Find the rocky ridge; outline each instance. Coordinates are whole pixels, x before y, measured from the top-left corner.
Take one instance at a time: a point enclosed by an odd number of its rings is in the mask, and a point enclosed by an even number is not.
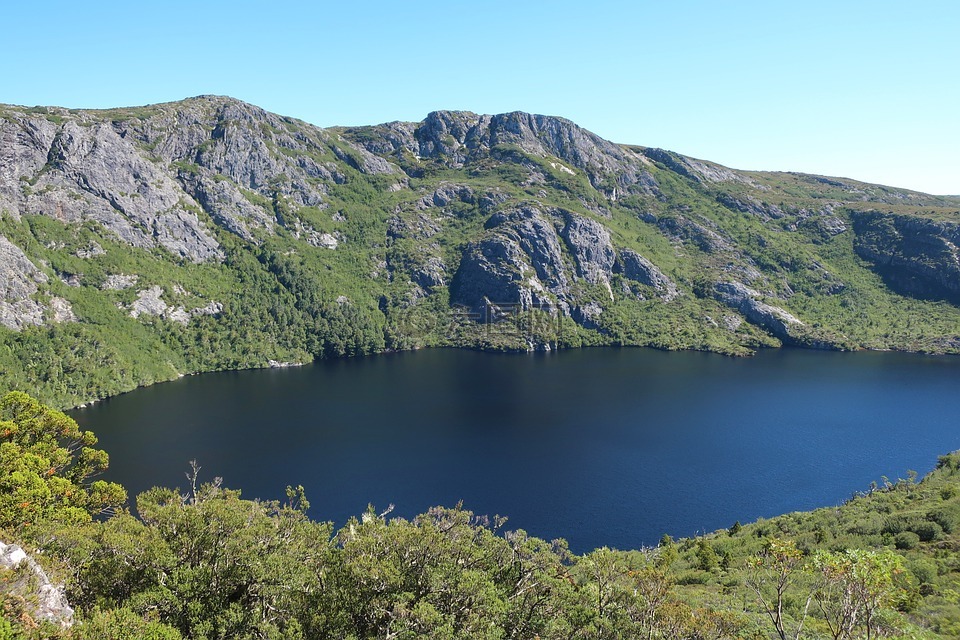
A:
[[[174,103],[105,111],[0,107],[0,326],[22,332],[38,326],[74,325],[93,337],[100,323],[136,322],[187,349],[219,343],[208,334],[228,325],[235,339],[258,335],[247,328],[275,326],[258,344],[277,344],[273,352],[248,344],[239,356],[195,356],[203,368],[297,361],[347,349],[326,333],[366,326],[365,350],[448,343],[477,346],[473,334],[441,335],[442,315],[464,308],[475,321],[498,321],[514,310],[532,310],[576,324],[571,344],[641,344],[742,353],[766,344],[951,350],[960,340],[945,324],[931,334],[876,341],[857,321],[880,311],[847,311],[895,292],[916,299],[957,298],[960,201],[831,177],[739,171],[665,150],[611,143],[563,118],[522,113],[482,115],[464,111],[434,111],[420,123],[394,122],[370,127],[322,129],[230,98],[202,96]],[[866,267],[883,276],[890,289],[873,289]],[[176,288],[189,281],[195,294],[179,294]],[[528,349],[535,340],[497,346]],[[291,334],[287,326],[302,316],[304,324]]]

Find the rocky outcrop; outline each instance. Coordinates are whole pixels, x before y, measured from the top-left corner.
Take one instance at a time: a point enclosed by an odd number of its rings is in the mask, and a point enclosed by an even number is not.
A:
[[[356,141],[373,152],[401,157],[407,152],[418,158],[438,159],[451,168],[461,168],[473,160],[488,156],[496,147],[513,148],[534,156],[559,158],[564,162],[567,172],[582,170],[595,187],[611,197],[627,192],[658,193],[656,181],[642,161],[619,146],[607,141],[563,118],[517,112],[495,115],[480,115],[463,111],[437,111],[429,114],[425,120],[417,125],[406,123],[391,123],[367,130]]]
[[[66,598],[63,586],[53,584],[45,572],[35,560],[29,556],[17,545],[0,542],[0,567],[16,572],[13,578],[0,584],[0,592],[15,597],[22,602],[26,613],[36,621],[48,622],[63,628],[72,627],[74,620],[74,611],[70,606]]]
[[[777,219],[784,217],[785,213],[779,206],[763,202],[757,198],[747,195],[734,196],[727,193],[719,193],[716,198],[719,203],[731,210],[754,215],[764,220]]]
[[[907,295],[922,297],[941,297],[960,302],[960,224],[904,215],[883,214],[877,211],[857,212],[851,213],[856,237],[854,247],[858,255],[870,261],[891,286]]]
[[[101,285],[101,289],[106,290],[121,290],[129,288],[136,285],[139,279],[139,276],[135,274],[111,274],[106,277]]]
[[[672,152],[657,148],[644,148],[641,153],[649,159],[683,176],[700,183],[722,183],[727,182],[740,183],[756,187],[760,186],[755,181],[747,176],[722,166],[694,159]]]
[[[158,285],[155,286],[139,291],[137,300],[130,305],[129,315],[134,318],[138,318],[142,316],[152,316],[161,317],[167,320],[185,325],[195,316],[204,315],[217,315],[223,311],[223,304],[213,301],[204,306],[188,310],[182,306],[172,306],[162,299],[164,289]]]
[[[13,244],[5,236],[0,236],[0,326],[15,330],[19,330],[30,325],[40,325],[47,321],[54,323],[71,322],[77,319],[69,302],[63,298],[51,297],[45,302],[38,300],[39,286],[48,282],[48,277],[30,261],[20,248]]]
[[[491,305],[511,304],[527,308],[531,306],[558,310],[591,327],[603,309],[597,300],[577,300],[572,284],[576,280],[603,286],[609,299],[614,299],[610,285],[616,254],[606,228],[597,221],[561,209],[542,209],[530,204],[494,214],[485,224],[490,234],[484,241],[468,245],[451,288],[451,301],[479,312]]]
[[[764,303],[760,299],[763,294],[738,282],[720,282],[715,284],[713,288],[714,296],[718,301],[739,312],[750,322],[763,328],[779,338],[786,340],[792,339],[790,328],[803,326],[803,322],[782,308]]]
[[[657,266],[641,255],[631,249],[622,249],[619,254],[619,265],[621,273],[628,279],[653,288],[661,299],[668,302],[679,297],[680,292],[676,284],[660,270]]]
[[[0,235],[0,325],[11,329],[18,330],[27,325],[38,325],[43,323],[44,306],[31,297],[38,292],[38,284],[47,283],[47,276],[36,267],[19,248],[11,243],[4,237]]]
[[[162,247],[178,258],[198,263],[219,260],[225,255],[201,211],[222,228],[254,243],[258,234],[274,233],[279,211],[326,206],[327,184],[345,182],[344,166],[369,174],[394,174],[399,170],[386,160],[347,140],[335,139],[325,131],[229,98],[203,96],[189,100],[117,112],[7,109],[0,124],[0,208],[18,220],[24,214],[46,215],[70,224],[93,219],[130,246],[147,249]]]
[[[521,248],[535,272],[540,283],[549,291],[560,298],[566,298],[569,294],[569,279],[559,237],[555,228],[553,219],[548,217],[540,208],[530,206],[521,207],[496,214],[487,221],[487,227],[507,236]]]
[[[702,223],[693,220],[681,213],[676,213],[672,215],[662,217],[657,220],[658,227],[666,234],[679,242],[687,241],[691,242],[704,252],[714,254],[734,251],[732,243],[716,231],[710,228],[706,222]]]
[[[416,204],[418,209],[425,209],[433,207],[446,207],[453,202],[458,201],[467,204],[476,204],[476,198],[473,189],[468,185],[458,184],[446,182],[441,182],[434,192],[420,199]]]
[[[606,288],[612,301],[613,296],[610,290],[610,278],[616,257],[610,238],[609,231],[597,221],[565,211],[565,223],[562,234],[576,262],[578,276],[593,284],[600,284]]]
[[[516,309],[527,309],[535,307],[551,308],[553,304],[536,275],[535,269],[531,266],[525,253],[514,239],[501,235],[496,235],[469,245],[465,250],[458,270],[451,287],[451,303],[470,308],[481,321],[497,320],[500,314],[509,313]]]

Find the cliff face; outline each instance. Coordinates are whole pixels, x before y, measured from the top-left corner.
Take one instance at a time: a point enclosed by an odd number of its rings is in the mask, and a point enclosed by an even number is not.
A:
[[[893,287],[909,296],[943,298],[960,302],[960,220],[950,221],[934,220],[912,216],[883,214],[879,210],[855,213],[853,218],[856,235],[855,249],[859,256],[872,262]]]
[[[664,150],[613,144],[561,118],[516,112],[496,115],[437,110],[418,123],[395,122],[369,127],[323,129],[228,98],[204,96],[174,103],[104,111],[0,106],[0,324],[8,332],[58,328],[70,353],[137,335],[171,351],[148,377],[209,368],[252,366],[272,360],[301,361],[314,356],[436,344],[481,345],[469,331],[448,334],[442,316],[463,310],[487,323],[504,319],[508,309],[534,310],[575,323],[572,344],[645,344],[739,352],[781,341],[820,346],[939,349],[951,344],[950,317],[937,326],[919,324],[911,336],[897,334],[902,319],[885,318],[892,331],[871,329],[899,294],[920,298],[958,295],[957,253],[960,201],[840,179],[800,174],[742,172]],[[856,257],[867,259],[892,288],[877,288]],[[529,336],[502,348],[534,348],[544,336]],[[23,366],[20,347],[12,347],[8,368]],[[122,363],[139,347],[132,347],[110,357]]]

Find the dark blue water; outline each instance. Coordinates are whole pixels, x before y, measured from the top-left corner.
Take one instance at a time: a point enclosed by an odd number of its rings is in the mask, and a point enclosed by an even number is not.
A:
[[[241,489],[245,498],[281,499],[286,485],[303,485],[312,504],[310,516],[340,524],[372,503],[378,510],[395,503],[395,514],[409,518],[436,504],[451,506],[460,501],[475,513],[507,515],[508,525],[545,538],[565,537],[577,552],[604,545],[626,549],[655,544],[663,533],[686,536],[781,513],[838,504],[884,475],[894,480],[913,468],[922,475],[934,467],[937,456],[960,448],[960,358],[888,353],[842,353],[771,349],[746,360],[692,352],[671,353],[642,349],[591,349],[541,355],[498,355],[456,350],[433,350],[318,363],[304,368],[207,374],[139,390],[72,413],[85,428],[93,430],[112,457],[108,478],[122,482],[133,494],[155,485],[185,487],[189,459],[197,459],[204,479],[222,475],[226,487]]]

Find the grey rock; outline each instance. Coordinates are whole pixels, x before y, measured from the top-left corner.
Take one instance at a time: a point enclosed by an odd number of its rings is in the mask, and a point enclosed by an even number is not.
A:
[[[803,322],[782,308],[767,304],[759,300],[761,293],[738,282],[717,282],[713,288],[715,298],[727,306],[738,311],[750,322],[766,329],[779,338],[787,340],[792,338],[790,328],[794,326],[802,326]]]
[[[392,239],[408,238],[418,240],[428,240],[441,232],[442,228],[436,219],[425,213],[419,212],[413,215],[395,215],[388,221],[387,232],[388,237]]]
[[[121,290],[129,288],[136,285],[139,279],[139,276],[135,274],[111,274],[106,277],[101,285],[101,289],[106,290]]]
[[[78,258],[87,259],[95,257],[100,255],[104,255],[106,252],[99,243],[93,242],[87,247],[81,248],[76,250],[75,254]]]
[[[721,319],[722,324],[728,331],[735,332],[742,326],[743,320],[741,317],[733,315],[724,315]]]
[[[602,284],[610,292],[610,277],[616,258],[616,254],[610,239],[609,231],[599,222],[570,212],[565,213],[566,224],[561,232],[576,262],[578,275],[593,284]]]
[[[330,249],[336,249],[339,245],[339,239],[334,235],[327,233],[320,233],[307,239],[311,245]]]
[[[885,214],[878,211],[851,211],[855,236],[854,249],[858,255],[874,263],[875,267],[896,288],[905,294],[923,297],[944,297],[960,301],[960,224],[905,215]]]
[[[73,310],[70,302],[60,297],[52,296],[49,300],[49,320],[54,323],[77,322],[77,317]]]
[[[132,303],[129,313],[131,317],[137,318],[143,315],[161,317],[169,321],[185,325],[195,316],[202,315],[217,316],[223,311],[223,304],[213,301],[202,307],[198,307],[188,311],[182,306],[172,306],[162,299],[163,289],[158,284],[147,289],[139,291],[137,300]],[[184,294],[188,293],[181,288],[177,293]]]
[[[466,248],[456,275],[451,285],[451,303],[466,306],[482,318],[490,320],[489,313],[505,312],[509,309],[528,309],[532,307],[553,307],[552,301],[544,295],[544,288],[537,278],[534,268],[527,262],[526,255],[515,240],[501,235],[495,235],[479,242],[472,243]]]
[[[589,301],[586,304],[574,307],[571,314],[574,320],[585,327],[591,329],[595,329],[599,326],[597,321],[603,312],[603,308],[597,301]]]
[[[710,228],[704,223],[697,222],[682,214],[676,214],[672,216],[666,216],[659,218],[657,224],[665,233],[679,241],[690,241],[704,252],[713,254],[717,253],[734,252],[733,244],[716,231]]]
[[[582,170],[593,185],[611,198],[627,192],[656,193],[656,181],[638,157],[562,118],[517,112],[495,115],[480,115],[463,111],[434,111],[417,125],[406,123],[391,123],[367,129],[364,136],[356,138],[357,142],[372,152],[400,157],[407,152],[415,157],[438,160],[453,168],[461,168],[473,159],[487,156],[499,149],[518,148],[531,156],[560,158],[568,171]]]
[[[657,266],[641,255],[630,249],[622,249],[619,255],[622,272],[626,278],[654,288],[661,299],[668,302],[677,298],[680,294],[679,290],[675,283],[660,270]]]
[[[836,216],[824,216],[821,220],[821,227],[825,233],[831,236],[835,236],[845,232],[847,229],[845,222],[840,218]]]
[[[549,291],[562,298],[566,298],[570,293],[567,269],[564,261],[559,237],[552,221],[547,218],[542,210],[531,206],[523,206],[495,214],[488,221],[486,226],[508,236],[523,250],[541,282]]]
[[[47,282],[48,278],[27,257],[20,248],[13,244],[5,236],[0,236],[0,325],[15,330],[19,330],[28,325],[39,325],[43,323],[45,306],[31,298],[38,292],[38,285]]]
[[[137,300],[132,303],[129,314],[132,318],[137,318],[142,315],[161,316],[166,312],[169,306],[162,298],[163,290],[159,285],[155,285],[149,288],[139,291]]]
[[[291,362],[279,361],[270,359],[267,362],[269,368],[285,368],[298,367],[303,366],[303,363],[297,362]]]
[[[476,199],[472,188],[466,185],[445,182],[441,182],[440,186],[431,194],[422,198],[416,203],[416,207],[421,210],[433,207],[447,207],[451,202],[458,201],[470,204],[474,204]]]
[[[344,140],[341,136],[340,141],[345,142],[350,148],[353,153],[348,154],[338,147],[333,147],[333,151],[340,159],[363,173],[370,174],[386,174],[388,175],[396,173],[398,169],[384,159],[372,153],[360,145],[356,145]]]
[[[719,203],[732,210],[754,215],[764,220],[777,219],[784,217],[785,213],[780,207],[763,202],[753,196],[747,195],[736,197],[726,193],[719,193],[716,198]]]
[[[261,229],[272,232],[277,220],[273,213],[251,203],[232,181],[220,180],[212,176],[181,171],[177,174],[185,190],[192,194],[207,213],[222,227],[246,240],[254,240],[252,229]]]
[[[276,200],[292,207],[325,207],[326,182],[344,183],[346,178],[333,160],[333,141],[325,131],[228,98],[205,96],[175,103],[145,107],[130,115],[91,111],[57,112],[62,124],[50,123],[44,115],[11,108],[0,123],[0,206],[14,219],[25,213],[48,215],[69,223],[95,219],[128,245],[148,249],[161,245],[176,256],[195,262],[222,259],[222,249],[196,213],[202,207],[218,225],[251,241],[258,229],[271,234],[276,223],[272,209],[251,203],[240,190],[244,188],[269,201]],[[347,141],[350,157],[366,173],[396,173],[391,163]]]
[[[446,267],[442,260],[436,256],[429,256],[423,264],[417,265],[412,269],[411,277],[412,281],[424,291],[430,291],[432,287],[441,286],[445,286],[447,279]]]
[[[3,586],[3,593],[22,597],[34,620],[47,622],[64,629],[71,627],[74,621],[74,611],[67,601],[63,585],[54,585],[40,565],[17,545],[0,542],[0,567],[18,572],[18,576]]]
[[[719,165],[694,159],[672,152],[656,148],[646,148],[641,152],[649,159],[677,173],[700,183],[718,183],[731,182],[745,184],[758,188],[763,188],[757,182],[747,176]]]

